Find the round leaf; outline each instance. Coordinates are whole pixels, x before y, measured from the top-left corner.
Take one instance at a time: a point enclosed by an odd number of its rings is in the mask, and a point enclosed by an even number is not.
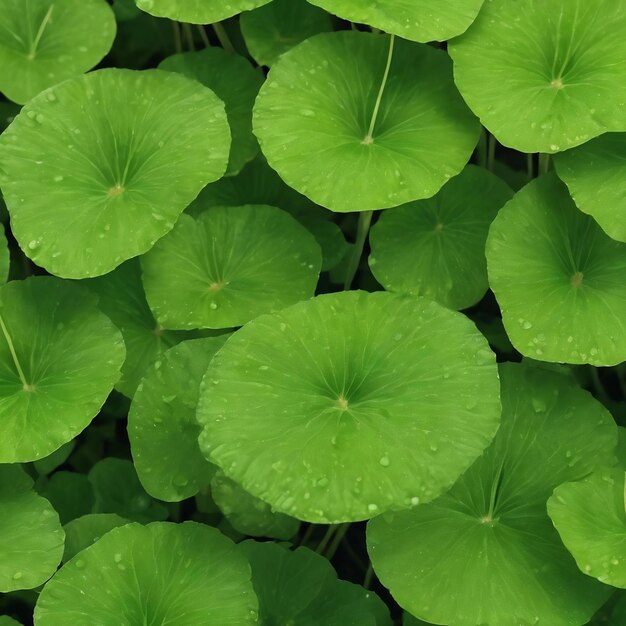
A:
[[[139,261],[135,259],[123,264],[107,275],[83,283],[99,296],[99,307],[115,324],[121,331],[126,347],[126,358],[122,367],[122,376],[116,384],[116,389],[131,399],[141,379],[152,364],[167,349],[185,339],[195,336],[191,333],[167,331],[156,322],[146,300],[141,279],[141,271]]]
[[[37,485],[37,491],[50,502],[58,514],[62,524],[86,514],[90,513],[94,503],[94,496],[92,487],[86,475],[77,472],[61,471],[55,473],[48,479]]]
[[[286,185],[260,154],[259,156],[246,166],[237,177],[225,177],[214,183],[205,187],[196,200],[188,207],[187,212],[195,217],[212,206],[240,206],[249,204],[274,206],[286,211],[314,235],[322,251],[322,270],[329,270],[338,264],[346,253],[347,244],[339,226],[331,221],[333,213],[313,203],[307,198]]]
[[[286,540],[292,538],[298,531],[300,524],[295,519],[280,513],[273,512],[270,505],[252,496],[218,470],[211,482],[211,494],[216,504],[235,530],[246,535],[262,537],[269,537]]]
[[[116,34],[116,21],[110,6],[103,0],[3,0],[0,19],[0,90],[11,100],[23,104],[45,89],[88,70],[98,64],[111,48]]]
[[[559,176],[567,185],[578,208],[593,217],[609,236],[621,242],[626,242],[626,194],[624,190],[624,180],[626,176],[626,133],[608,133],[579,147],[556,156],[554,160],[556,170]]]
[[[195,417],[201,380],[212,358],[226,340],[225,336],[186,341],[165,352],[146,373],[134,397],[128,417],[128,430],[135,468],[142,484],[148,493],[157,498],[167,501],[178,501],[191,497],[210,482],[214,469],[200,452],[197,441],[200,429]]]
[[[65,82],[30,101],[0,138],[0,171],[5,172],[0,180],[14,235],[27,256],[50,272],[68,278],[83,278],[105,274],[127,259],[143,253],[172,228],[179,215],[205,185],[221,177],[226,167],[230,145],[230,135],[223,103],[207,88],[183,76],[158,70],[139,72],[117,69],[105,69]]]
[[[260,315],[311,297],[316,287],[321,265],[321,255],[319,247],[311,234],[284,212],[272,207],[260,205],[248,205],[239,207],[213,207],[195,219],[187,215],[181,216],[173,231],[142,258],[143,282],[148,302],[156,318],[163,327],[172,329],[223,328],[239,326]]]
[[[525,152],[555,153],[583,143],[609,130],[626,130],[623,112],[626,100],[626,2],[622,0],[589,0],[585,2],[557,0],[516,0],[488,0],[474,23],[466,33],[451,43],[449,49],[454,62],[455,81],[465,100],[484,125],[503,145]]]
[[[22,281],[13,281],[0,288],[0,422],[3,428],[0,443],[0,462],[26,462],[46,457],[79,434],[98,412],[119,376],[125,353],[121,334],[108,318],[97,309],[93,295],[77,286],[51,277],[32,277]]]
[[[500,371],[502,386],[502,423],[492,445],[445,495],[435,501],[412,510],[376,518],[368,524],[368,549],[377,575],[401,606],[420,619],[439,624],[518,626],[531,623],[540,626],[582,626],[609,596],[610,589],[581,574],[552,526],[546,510],[546,501],[555,486],[565,481],[579,479],[612,456],[616,442],[616,426],[610,414],[593,397],[563,375],[524,365],[504,364]]]
[[[70,521],[64,528],[66,536],[65,541],[65,549],[63,555],[63,563],[69,560],[77,554],[97,541],[105,534],[114,528],[128,524],[129,520],[123,518],[115,514],[108,514],[100,513],[98,514],[88,514]]]
[[[390,47],[390,37],[354,31],[319,34],[305,41],[283,55],[272,68],[256,102],[254,113],[254,129],[268,162],[287,184],[317,203],[334,211],[345,212],[389,208],[414,200],[433,196],[449,178],[459,173],[470,157],[478,139],[479,127],[453,85],[450,59],[444,52],[429,46],[396,41],[389,71],[377,115],[376,103],[383,84]]]
[[[226,3],[222,0],[135,0],[138,7],[144,11],[158,17],[164,17],[181,22],[187,22],[195,24],[207,24],[221,21],[234,16],[244,11],[248,11],[266,4],[272,0],[230,0]]]
[[[8,616],[2,615],[4,616],[0,616],[0,626],[21,626],[20,622],[19,622],[12,618]]]
[[[371,231],[370,240],[372,250],[369,262],[374,277],[388,290],[426,296],[449,308],[462,309],[475,305],[485,294],[488,288],[487,271],[484,249],[489,227],[501,206],[511,198],[512,192],[502,181],[486,170],[471,165],[445,185],[434,198],[411,203],[390,211],[385,211]]]
[[[499,302],[507,334],[518,351],[536,360],[571,363],[587,363],[597,366],[618,364],[626,359],[626,245],[610,239],[591,218],[577,209],[563,184],[551,174],[534,181],[521,190],[499,213],[492,225],[486,247],[490,284]]]
[[[143,523],[167,519],[168,511],[164,505],[152,499],[144,490],[138,478],[133,464],[129,461],[117,458],[109,457],[98,461],[89,472],[88,478],[93,487],[95,498],[94,513],[114,513],[124,518]]]
[[[385,0],[374,2],[363,2],[363,0],[308,0],[313,4],[335,14],[348,21],[366,24],[407,39],[419,42],[443,41],[463,33],[475,19],[482,5],[484,0],[423,0]]]
[[[215,529],[191,521],[180,525],[159,523],[143,526],[132,524],[113,529],[94,544],[78,554],[61,568],[40,594],[35,611],[35,625],[40,626],[93,626],[119,626],[123,624],[173,624],[179,626],[250,626],[256,624],[257,603],[250,580],[250,566],[234,544]]]
[[[254,69],[246,59],[240,56],[231,54],[218,47],[211,47],[200,51],[174,55],[161,62],[158,68],[179,73],[196,80],[212,90],[225,104],[226,112],[232,135],[229,163],[225,175],[233,175],[238,173],[246,163],[252,160],[258,152],[258,144],[252,132],[252,108],[263,79],[262,75]]]
[[[15,590],[35,588],[47,580],[55,571],[61,559],[63,551],[64,534],[58,516],[49,502],[32,490],[33,482],[18,465],[0,465],[0,593],[7,593]]]
[[[305,0],[274,0],[268,4],[253,11],[242,14],[240,19],[241,31],[248,49],[251,55],[259,65],[271,66],[277,60],[280,55],[311,36],[333,30],[332,19],[327,12],[311,5]]]
[[[566,483],[556,488],[553,495],[548,501],[548,512],[565,546],[573,556],[582,572],[612,586],[626,588],[626,472],[620,468],[598,470],[579,482]]]
[[[346,581],[338,580],[335,572],[328,560],[305,547],[291,551],[277,543],[246,541],[240,544],[240,548],[248,558],[252,567],[252,581],[259,600],[259,626],[270,626],[274,624],[288,624],[292,626],[391,626],[388,610],[376,595]]]
[[[199,442],[206,455],[247,491],[270,504],[272,508],[306,521],[328,523],[368,519],[385,510],[403,508],[433,499],[448,488],[488,445],[497,428],[500,409],[494,354],[469,320],[428,300],[383,293],[348,292],[317,297],[274,314],[257,318],[235,333],[213,359],[206,373],[197,414],[204,429]]]

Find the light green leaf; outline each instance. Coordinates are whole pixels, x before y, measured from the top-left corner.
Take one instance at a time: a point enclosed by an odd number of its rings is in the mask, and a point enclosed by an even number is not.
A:
[[[361,211],[393,207],[415,200],[433,196],[449,178],[459,173],[468,161],[478,140],[479,126],[463,102],[453,84],[451,62],[445,53],[432,47],[399,40],[393,44],[388,36],[352,31],[319,34],[305,41],[284,54],[272,68],[256,102],[253,120],[254,131],[269,163],[286,183],[318,204],[338,212]],[[385,79],[391,44],[394,46],[387,81]]]
[[[273,509],[310,522],[333,523],[368,519],[385,510],[405,508],[434,498],[447,489],[488,445],[497,428],[500,409],[494,354],[469,320],[428,300],[383,293],[348,292],[320,296],[271,315],[260,316],[235,333],[213,359],[205,375],[197,416],[204,429],[199,441],[204,454],[245,490],[271,505]]]
[[[368,550],[377,575],[404,609],[429,622],[462,626],[491,625],[583,626],[607,598],[611,589],[581,574],[553,527],[546,511],[546,502],[554,487],[562,482],[581,478],[613,455],[616,443],[616,426],[609,412],[589,394],[560,374],[520,364],[504,364],[500,370],[502,386],[502,423],[492,445],[443,497],[412,510],[378,517],[368,524]]]
[[[117,69],[104,69],[63,83],[32,99],[0,137],[0,184],[10,214],[13,233],[27,256],[51,273],[67,278],[84,278],[106,274],[127,259],[143,253],[172,228],[179,215],[205,185],[221,177],[226,168],[230,146],[230,134],[223,103],[208,88],[178,74],[154,70],[139,72]]]
[[[272,0],[230,0],[226,3],[222,0],[135,0],[138,7],[144,11],[158,17],[165,17],[182,22],[187,22],[197,24],[207,24],[221,21],[234,16],[244,11],[248,11],[266,4]]]

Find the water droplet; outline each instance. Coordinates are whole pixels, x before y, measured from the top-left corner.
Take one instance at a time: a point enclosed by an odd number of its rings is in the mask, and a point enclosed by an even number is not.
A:
[[[216,310],[218,307],[217,303],[213,302],[211,302],[209,306],[211,310]]]
[[[388,457],[387,456],[384,456],[379,460],[379,464],[384,467],[388,467],[390,465],[390,461]]]

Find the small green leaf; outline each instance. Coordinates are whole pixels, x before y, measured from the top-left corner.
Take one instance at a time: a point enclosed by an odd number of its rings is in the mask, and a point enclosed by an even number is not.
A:
[[[553,173],[534,181],[521,190],[499,213],[492,225],[486,247],[490,284],[501,307],[504,325],[515,348],[523,354],[537,360],[572,363],[587,363],[597,366],[615,365],[626,360],[626,255],[626,244],[611,240],[591,218],[576,208],[565,187]]]
[[[583,626],[608,597],[611,589],[580,573],[569,553],[564,547],[546,512],[546,500],[560,482],[579,479],[612,457],[616,443],[616,426],[610,414],[600,403],[565,376],[527,365],[504,364],[500,369],[502,388],[502,423],[493,443],[448,493],[433,502],[408,511],[378,517],[368,524],[368,549],[376,574],[401,606],[420,619],[439,624],[517,626],[524,623],[551,626]]]
[[[0,90],[11,100],[23,104],[47,88],[84,72],[97,65],[110,50],[116,34],[116,24],[113,12],[105,0],[3,0],[0,19]]]
[[[93,544],[108,532],[114,528],[128,524],[130,521],[115,514],[99,513],[95,514],[90,514],[74,519],[64,526],[66,536],[65,541],[65,550],[63,554],[63,562],[67,562],[80,552]]]
[[[428,300],[383,293],[348,292],[321,296],[276,313],[257,318],[232,335],[208,366],[198,408],[198,419],[204,428],[199,441],[205,455],[248,492],[271,505],[273,509],[309,522],[332,523],[368,519],[388,509],[404,508],[435,498],[449,487],[490,442],[497,428],[500,409],[497,374],[494,357],[483,337],[467,319]]]
[[[35,608],[35,623],[39,626],[119,626],[123,624],[171,624],[177,626],[254,626],[257,622],[257,602],[250,580],[250,566],[235,545],[214,528],[192,522],[182,524],[155,523],[145,526],[130,524],[111,530],[93,545],[83,550],[63,566],[41,592]]]
[[[393,210],[383,212],[370,234],[371,252],[369,262],[373,275],[387,290],[429,297],[443,305],[455,309],[464,309],[476,304],[488,290],[487,269],[484,250],[489,228],[498,211],[514,194],[502,181],[486,170],[470,165],[459,175],[446,184],[434,198],[410,203]]]
[[[0,137],[0,184],[10,214],[13,233],[27,256],[51,273],[67,278],[86,278],[106,274],[125,260],[143,253],[172,228],[179,215],[205,185],[221,177],[226,168],[230,146],[230,133],[223,104],[213,92],[196,82],[178,74],[154,70],[140,72],[118,69],[104,69],[65,82],[32,99]]]
[[[79,286],[50,277],[32,277],[22,281],[12,281],[0,288],[0,420],[2,424],[2,436],[0,440],[0,462],[25,462],[44,458],[78,435],[97,414],[120,375],[120,368],[124,360],[125,350],[121,334],[108,318],[97,309],[94,296]]]
[[[92,485],[84,474],[66,471],[55,472],[49,479],[44,479],[42,483],[36,486],[38,493],[49,501],[57,512],[62,525],[74,519],[91,512],[94,502],[94,495]]]
[[[182,215],[173,231],[142,258],[143,282],[148,302],[161,327],[173,329],[227,328],[241,325],[260,315],[311,297],[316,287],[321,265],[320,249],[312,235],[286,213],[272,207],[257,204],[238,207],[213,207],[195,219],[187,215]]]
[[[60,561],[63,552],[64,534],[58,516],[50,503],[32,489],[33,481],[18,465],[0,465],[0,593],[6,593],[21,589],[32,589],[42,584],[54,573]]]
[[[393,207],[415,200],[433,196],[447,180],[461,171],[469,159],[478,140],[479,126],[453,86],[451,62],[445,53],[432,47],[399,40],[393,43],[388,36],[345,31],[314,36],[285,53],[272,68],[255,104],[253,121],[254,129],[268,162],[287,184],[320,205],[338,212],[363,211]]]

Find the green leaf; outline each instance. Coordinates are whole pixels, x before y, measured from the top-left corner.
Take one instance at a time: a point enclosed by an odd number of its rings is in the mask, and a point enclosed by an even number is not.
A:
[[[91,512],[94,502],[94,495],[92,485],[84,474],[66,471],[61,471],[53,474],[49,479],[45,479],[42,484],[37,484],[37,492],[49,501],[57,512],[62,525],[74,519]]]
[[[144,490],[138,478],[133,464],[129,461],[117,458],[110,457],[99,460],[89,472],[88,477],[94,489],[95,497],[94,513],[114,513],[126,519],[143,523],[163,520],[168,517],[168,511],[164,505],[152,499]]]
[[[97,65],[110,50],[116,34],[116,24],[113,12],[108,4],[103,0],[3,0],[0,21],[0,91],[13,101],[23,104],[47,88],[84,72]]]
[[[32,277],[22,281],[13,281],[0,288],[0,420],[2,424],[2,436],[0,440],[0,462],[26,462],[46,457],[79,434],[98,412],[119,376],[125,353],[122,336],[108,318],[98,310],[93,295],[77,286],[51,277]]]
[[[19,622],[12,618],[8,616],[0,616],[0,626],[21,626],[20,622]]]
[[[251,10],[269,3],[272,0],[230,0],[226,3],[222,0],[135,0],[138,7],[144,11],[158,17],[165,17],[182,22],[187,22],[195,24],[207,24],[221,21],[245,11]]]
[[[166,331],[155,320],[146,300],[141,279],[141,272],[139,261],[135,259],[125,263],[109,274],[83,283],[99,296],[99,307],[115,324],[121,331],[126,347],[126,359],[122,367],[122,376],[116,384],[116,389],[131,399],[141,379],[152,364],[167,349],[185,339],[192,338],[197,335],[193,333]]]
[[[105,274],[127,259],[143,253],[172,228],[179,215],[205,185],[220,178],[225,171],[230,147],[230,134],[223,103],[208,88],[178,74],[154,70],[139,72],[116,69],[104,69],[63,83],[31,100],[0,138],[0,170],[5,171],[0,183],[11,218],[13,233],[27,256],[51,273],[67,278],[85,278]]]
[[[0,224],[0,284],[4,284],[8,280],[10,263],[10,257],[7,239],[6,238],[4,225]],[[2,204],[2,200],[0,197],[0,204]]]
[[[131,524],[114,529],[65,564],[41,592],[35,610],[35,621],[38,626],[119,626],[123,624],[170,624],[179,626],[253,626],[256,622],[257,603],[250,580],[250,566],[234,544],[215,529],[192,522],[181,524],[156,523],[146,526]]]
[[[203,487],[209,484],[215,469],[201,454],[197,440],[201,429],[195,418],[201,380],[212,358],[225,342],[227,335],[186,341],[165,352],[146,373],[134,397],[128,417],[128,430],[135,468],[142,484],[150,495],[164,501],[179,501],[193,496]]]
[[[140,15],[140,11],[133,0],[113,0],[113,10],[118,21],[127,21],[133,19],[139,15]]]
[[[589,2],[554,0],[520,0],[513,3],[509,0],[488,0],[468,32],[449,44],[449,50],[454,62],[455,81],[466,102],[500,143],[520,151],[554,153],[579,145],[609,130],[625,130],[623,104],[626,99],[626,2],[622,0],[596,0]]]
[[[360,0],[308,0],[313,4],[335,14],[348,21],[366,24],[407,39],[419,42],[442,41],[452,38],[464,32],[476,18],[484,0],[414,0],[384,0],[376,2],[364,2]]]
[[[492,225],[486,247],[490,284],[500,304],[505,328],[515,348],[523,354],[537,360],[572,363],[587,363],[597,366],[614,365],[626,360],[626,282],[622,279],[626,273],[626,245],[610,239],[590,217],[583,214],[576,208],[565,187],[553,173],[534,181],[521,190],[499,213]]]
[[[219,469],[211,481],[211,494],[215,502],[234,529],[245,535],[264,537],[286,540],[290,539],[298,532],[300,524],[297,520],[281,513],[273,512],[270,505],[249,494],[236,483],[225,476]]]
[[[446,184],[434,198],[410,203],[396,209],[384,212],[370,233],[371,254],[369,262],[373,275],[387,290],[426,296],[445,306],[455,309],[464,309],[476,304],[488,290],[487,270],[484,250],[489,227],[501,206],[513,196],[512,191],[502,181],[486,170],[470,165],[459,175]]]
[[[58,517],[51,504],[32,489],[33,481],[18,465],[0,465],[0,593],[7,593],[15,590],[35,588],[47,580],[55,571],[60,561],[63,550],[64,534]]]
[[[581,574],[557,535],[546,512],[546,502],[554,487],[564,481],[580,479],[612,456],[616,443],[616,426],[610,414],[600,403],[563,375],[525,365],[505,364],[500,369],[502,388],[502,423],[492,445],[444,496],[429,504],[372,520],[368,527],[368,549],[377,575],[402,607],[428,622],[473,626],[477,624],[557,626],[579,626],[586,623],[608,597],[610,589]]]
[[[160,69],[182,74],[201,83],[212,90],[225,104],[226,112],[232,135],[229,162],[226,175],[231,176],[240,172],[244,165],[255,157],[259,150],[257,141],[252,132],[252,108],[263,80],[262,75],[243,57],[231,54],[218,47],[211,47],[200,51],[174,55],[167,58],[158,65]]]
[[[322,270],[328,270],[337,265],[346,252],[347,244],[340,227],[331,220],[333,213],[317,205],[284,183],[275,171],[270,168],[263,156],[259,156],[246,165],[240,174],[234,177],[225,177],[216,182],[205,187],[196,200],[188,207],[187,212],[196,217],[209,208],[215,206],[269,205],[285,210],[313,234],[321,248],[323,257]]]
[[[318,204],[338,212],[362,211],[392,207],[434,195],[448,179],[460,172],[469,159],[478,139],[479,126],[454,88],[450,59],[442,50],[398,40],[393,44],[387,36],[345,31],[318,35],[305,41],[283,55],[272,68],[256,102],[253,119],[254,130],[270,165],[286,183]],[[390,45],[394,45],[388,77],[385,81]]]
[[[276,543],[260,543],[249,540],[240,544],[240,548],[250,561],[252,568],[252,581],[259,600],[259,626],[271,626],[275,624],[288,624],[292,626],[391,626],[388,611],[377,595],[345,581],[339,580],[329,561],[305,547],[297,548],[294,552]]]
[[[98,513],[96,514],[90,514],[74,519],[65,525],[64,529],[66,534],[65,543],[65,550],[63,554],[63,563],[71,559],[77,554],[99,540],[104,535],[114,528],[128,524],[129,520],[123,518],[115,514]]]
[[[580,210],[592,216],[609,236],[621,242],[626,242],[626,195],[624,191],[623,182],[626,175],[626,133],[608,133],[579,147],[556,156],[554,162],[558,176],[566,183],[575,202]]]
[[[548,512],[565,546],[575,559],[580,570],[608,585],[626,589],[626,474],[623,468],[606,468],[593,473],[582,481],[565,483],[556,488],[553,495],[548,501]]]
[[[320,249],[312,235],[292,218],[276,208],[262,205],[248,205],[239,207],[213,207],[195,219],[187,215],[181,216],[173,231],[142,258],[143,282],[148,302],[160,325],[169,329],[227,328],[241,325],[260,315],[311,297],[316,287],[321,265]]]
[[[274,0],[268,4],[253,11],[242,14],[240,19],[241,31],[248,49],[251,55],[259,65],[271,66],[275,63],[279,56],[301,42],[316,34],[333,30],[332,18],[325,11],[313,6],[304,0]]]
[[[65,463],[74,449],[76,442],[75,440],[71,440],[49,455],[40,459],[35,461],[33,465],[40,477],[51,473],[61,465]]]
[[[467,319],[430,301],[384,293],[346,292],[321,296],[273,314],[257,318],[235,333],[215,357],[206,372],[198,408],[198,419],[204,428],[199,441],[204,454],[249,493],[269,503],[273,509],[310,522],[333,523],[368,519],[385,510],[405,508],[434,498],[447,489],[489,444],[497,428],[500,409],[495,358],[484,339]]]

